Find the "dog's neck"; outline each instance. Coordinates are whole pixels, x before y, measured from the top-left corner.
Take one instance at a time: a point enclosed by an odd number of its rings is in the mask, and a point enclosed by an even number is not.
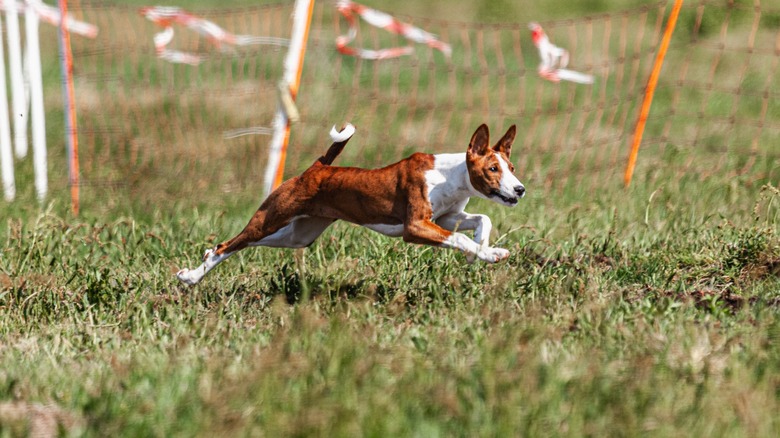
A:
[[[475,196],[485,197],[476,190],[470,182],[465,153],[434,154],[434,168],[426,172],[426,178],[429,200],[434,213],[434,218],[456,209],[462,210],[470,197]]]

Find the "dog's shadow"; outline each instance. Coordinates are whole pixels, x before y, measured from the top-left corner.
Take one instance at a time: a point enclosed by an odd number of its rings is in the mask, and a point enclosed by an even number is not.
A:
[[[363,279],[351,281],[347,280],[338,281],[300,272],[294,263],[283,263],[276,271],[265,274],[268,284],[267,295],[284,295],[288,304],[294,304],[307,300],[315,298],[338,300],[370,296],[381,299],[388,293],[383,286],[370,283]]]

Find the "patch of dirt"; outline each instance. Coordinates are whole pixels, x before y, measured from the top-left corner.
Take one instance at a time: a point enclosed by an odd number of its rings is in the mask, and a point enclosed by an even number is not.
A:
[[[712,289],[701,289],[691,292],[688,297],[692,298],[697,307],[707,307],[713,298],[717,298],[731,310],[737,310],[743,307],[748,301],[742,296],[735,294],[729,289],[722,290]]]
[[[13,283],[9,275],[4,274],[0,274],[0,290],[5,290],[12,289],[13,287]]]
[[[21,289],[31,288],[36,287],[49,288],[57,284],[58,278],[52,275],[36,274],[35,273],[17,277],[14,282],[12,279],[12,286],[15,286]]]
[[[773,254],[764,254],[756,263],[752,263],[744,268],[741,273],[742,276],[749,279],[758,280],[773,276],[780,277],[780,256],[776,256]]]
[[[0,402],[0,429],[9,429],[12,436],[24,436],[40,438],[56,437],[62,435],[66,435],[83,427],[84,423],[82,418],[53,404],[28,403],[23,401]]]
[[[636,291],[625,291],[623,297],[625,299],[632,302],[637,301],[648,295],[655,295],[659,297],[665,297],[686,303],[691,303],[698,308],[703,309],[708,309],[713,299],[716,299],[732,312],[740,309],[747,305],[751,305],[757,303],[757,297],[746,298],[733,292],[729,287],[721,288],[699,288],[689,292],[682,292],[652,287],[648,286]]]

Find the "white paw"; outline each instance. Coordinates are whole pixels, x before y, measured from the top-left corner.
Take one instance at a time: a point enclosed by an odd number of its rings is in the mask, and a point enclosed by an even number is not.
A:
[[[193,285],[198,283],[199,279],[193,278],[194,272],[186,268],[185,268],[178,271],[176,275],[179,280],[184,283],[188,285]]]
[[[488,247],[483,249],[479,251],[478,257],[482,260],[490,263],[494,263],[508,258],[510,254],[508,250],[501,248],[492,248]]]
[[[202,260],[205,261],[214,253],[214,250],[212,249],[207,249],[204,253]]]

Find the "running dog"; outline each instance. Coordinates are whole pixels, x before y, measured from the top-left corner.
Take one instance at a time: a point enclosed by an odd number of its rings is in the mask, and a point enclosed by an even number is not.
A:
[[[416,153],[405,159],[381,169],[368,169],[331,166],[355,131],[355,127],[348,123],[339,133],[333,128],[331,135],[333,143],[328,151],[299,176],[289,179],[268,196],[243,230],[237,236],[206,251],[201,265],[194,269],[182,269],[176,274],[179,280],[189,285],[196,284],[217,265],[238,251],[251,246],[294,248],[308,247],[329,226],[337,220],[344,220],[392,237],[401,237],[407,242],[462,250],[470,263],[476,258],[493,263],[509,258],[509,250],[489,246],[489,236],[493,225],[486,215],[465,213],[464,209],[471,197],[478,196],[513,208],[526,193],[524,185],[513,175],[514,167],[509,159],[517,128],[513,124],[501,139],[491,148],[488,128],[484,123],[475,131],[465,153],[437,154]],[[474,230],[473,240],[458,231]]]

